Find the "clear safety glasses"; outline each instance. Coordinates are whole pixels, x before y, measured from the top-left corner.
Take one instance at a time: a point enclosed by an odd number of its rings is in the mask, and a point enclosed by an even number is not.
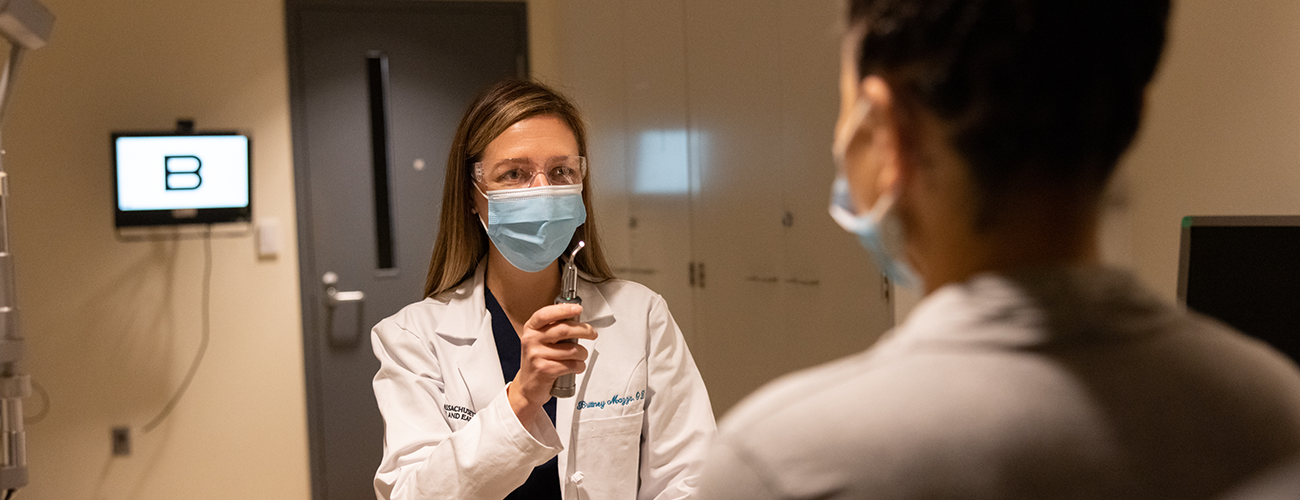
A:
[[[580,156],[558,156],[547,159],[544,163],[528,158],[512,158],[488,162],[482,161],[473,164],[473,175],[475,180],[482,185],[485,191],[528,188],[542,185],[536,180],[543,176],[548,186],[581,184],[587,172],[587,158]]]

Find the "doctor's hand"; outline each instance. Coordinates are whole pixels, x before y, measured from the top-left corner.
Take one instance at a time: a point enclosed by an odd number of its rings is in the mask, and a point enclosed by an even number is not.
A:
[[[575,304],[558,304],[540,308],[527,321],[520,336],[521,348],[520,368],[507,392],[512,409],[521,422],[529,422],[551,397],[550,392],[554,381],[563,374],[580,373],[585,370],[588,350],[577,343],[576,339],[596,340],[597,334],[589,324],[575,321],[583,307]],[[574,342],[561,342],[572,338]]]

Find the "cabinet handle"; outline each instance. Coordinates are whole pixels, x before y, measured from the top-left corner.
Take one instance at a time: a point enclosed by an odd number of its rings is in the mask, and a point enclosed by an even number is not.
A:
[[[767,277],[763,277],[752,275],[745,278],[745,280],[750,282],[769,283],[777,283],[779,280],[779,278],[774,276]]]
[[[705,288],[705,270],[703,262],[696,263],[698,262],[690,262],[688,267],[689,277],[689,283],[691,287]]]
[[[820,279],[806,279],[792,278],[788,278],[784,281],[787,283],[804,286],[820,286]]]

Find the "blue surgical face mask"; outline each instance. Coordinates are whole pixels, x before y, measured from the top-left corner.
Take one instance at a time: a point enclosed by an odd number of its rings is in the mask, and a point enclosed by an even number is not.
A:
[[[586,221],[586,212],[581,193],[583,185],[575,184],[492,191],[485,193],[479,190],[488,201],[487,221],[484,226],[489,238],[510,264],[521,270],[534,273],[542,271],[563,253],[577,228]]]
[[[856,206],[845,174],[847,150],[851,139],[870,111],[869,101],[861,100],[856,107],[852,118],[843,129],[837,131],[833,147],[833,156],[836,163],[838,175],[832,187],[832,195],[829,210],[831,216],[843,229],[858,236],[860,242],[870,253],[877,266],[888,279],[902,287],[920,289],[922,283],[919,277],[903,258],[897,256],[902,253],[902,225],[894,213],[895,197],[893,193],[883,193],[870,209],[864,212]]]

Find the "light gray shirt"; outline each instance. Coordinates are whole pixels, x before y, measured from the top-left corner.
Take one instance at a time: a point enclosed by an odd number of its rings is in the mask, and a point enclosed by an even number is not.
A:
[[[699,499],[848,499],[1213,498],[1300,451],[1300,370],[1281,354],[1212,320],[1185,312],[1154,297],[1124,271],[1096,268],[1071,268],[1004,274],[982,274],[964,283],[942,287],[921,302],[908,319],[868,351],[775,380],[737,406],[724,420],[706,463]]]

